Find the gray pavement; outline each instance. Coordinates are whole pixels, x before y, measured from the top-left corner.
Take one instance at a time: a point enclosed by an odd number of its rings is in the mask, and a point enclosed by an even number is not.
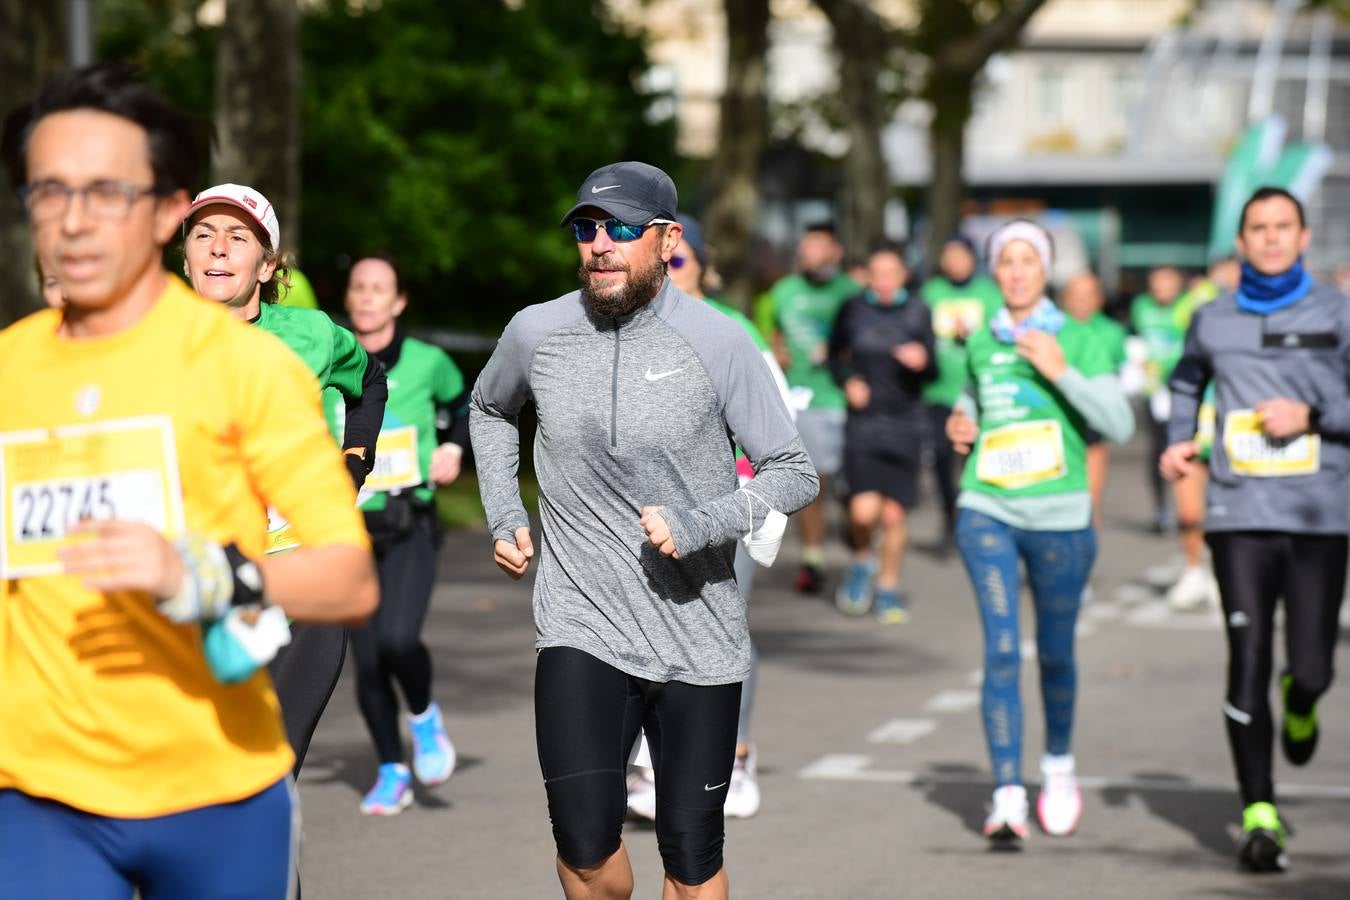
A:
[[[734,898],[1350,898],[1350,685],[1343,680],[1322,703],[1323,736],[1318,755],[1306,769],[1276,768],[1282,811],[1293,832],[1289,874],[1257,877],[1236,872],[1231,848],[1240,813],[1222,729],[1223,639],[1216,613],[1172,614],[1151,581],[1176,557],[1176,541],[1147,534],[1147,492],[1139,447],[1116,451],[1092,602],[1083,613],[1079,642],[1080,688],[1075,750],[1085,785],[1085,814],[1077,835],[1052,840],[1034,829],[1023,853],[993,853],[977,834],[992,787],[978,714],[979,629],[972,595],[958,561],[912,552],[904,578],[914,617],[903,627],[841,617],[822,599],[792,593],[795,547],[786,547],[775,569],[760,572],[751,616],[762,664],[755,719],[764,804],[757,818],[728,822],[727,856]],[[544,898],[561,896],[553,869],[553,846],[535,751],[532,716],[533,635],[528,580],[514,584],[493,567],[485,534],[457,532],[446,541],[434,604],[425,633],[436,664],[435,688],[461,763],[450,783],[418,794],[418,804],[394,819],[363,817],[356,805],[373,780],[375,761],[354,701],[350,664],[315,738],[300,784],[304,808],[303,874],[306,898]],[[641,898],[660,897],[661,868],[651,827],[631,822],[625,832]],[[1041,715],[1033,656],[1024,669],[1025,775],[1034,783],[1041,746]],[[930,506],[915,515],[911,531],[920,546],[936,534],[937,521]]]

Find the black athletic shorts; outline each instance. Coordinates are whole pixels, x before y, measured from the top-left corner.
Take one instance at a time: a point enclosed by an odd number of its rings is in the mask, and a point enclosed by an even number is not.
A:
[[[912,423],[905,421],[853,415],[848,421],[845,431],[844,470],[850,496],[863,493],[877,492],[911,510],[917,505],[919,468],[924,433],[922,420]]]
[[[558,855],[575,868],[590,868],[606,860],[619,848],[626,807],[626,769],[639,729],[645,729],[654,766],[657,797],[656,836],[666,872],[682,884],[698,885],[715,876],[723,865],[723,810],[734,760],[741,684],[698,686],[676,681],[662,683],[636,678],[575,648],[550,647],[538,653],[535,688],[536,738]]]

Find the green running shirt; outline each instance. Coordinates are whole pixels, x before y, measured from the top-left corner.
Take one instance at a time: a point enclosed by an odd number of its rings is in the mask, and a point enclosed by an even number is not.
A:
[[[965,334],[969,336],[979,331],[1003,305],[1003,299],[995,283],[988,277],[978,276],[959,287],[939,275],[926,281],[920,290],[920,295],[930,309],[933,326],[938,370],[938,377],[924,387],[923,400],[929,404],[954,407],[965,386],[967,377],[967,354],[965,340],[961,339],[960,325],[964,325]]]
[[[430,503],[435,490],[429,483],[431,455],[437,446],[437,406],[449,404],[464,392],[465,382],[460,369],[446,353],[434,345],[404,336],[397,362],[386,374],[389,394],[376,451],[374,468],[365,486],[374,492],[361,506],[362,511],[378,511],[385,507],[389,490],[412,489],[418,499]],[[339,434],[343,430],[346,408],[342,399],[325,397],[325,410],[331,428]]]
[[[828,366],[828,344],[838,312],[845,301],[859,292],[860,287],[846,275],[840,274],[823,284],[816,285],[799,273],[780,280],[771,290],[775,325],[784,338],[789,357],[789,364],[785,373],[790,386],[809,388],[813,394],[808,409],[844,409],[846,405],[842,390],[835,382]]]

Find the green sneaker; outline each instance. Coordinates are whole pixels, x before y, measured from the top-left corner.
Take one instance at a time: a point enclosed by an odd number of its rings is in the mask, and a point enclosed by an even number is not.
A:
[[[1251,872],[1281,872],[1287,868],[1287,858],[1285,852],[1286,832],[1273,803],[1259,802],[1247,806],[1243,812],[1243,830],[1238,842],[1238,858],[1241,865]]]
[[[1288,701],[1289,692],[1292,684],[1292,674],[1284,673],[1281,677],[1281,690],[1284,708],[1284,717],[1281,733],[1281,744],[1284,755],[1291,764],[1301,766],[1307,763],[1313,755],[1317,745],[1319,730],[1315,705],[1307,714],[1298,714],[1290,711]]]

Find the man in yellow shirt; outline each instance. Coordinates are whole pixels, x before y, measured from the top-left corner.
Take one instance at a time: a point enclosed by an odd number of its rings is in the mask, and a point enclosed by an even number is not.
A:
[[[379,598],[369,548],[339,452],[327,435],[314,379],[286,347],[196,296],[161,267],[162,247],[175,235],[207,145],[197,127],[122,66],[95,66],[62,74],[5,120],[0,151],[27,208],[41,266],[60,283],[65,307],[41,311],[0,333],[0,742],[0,897],[159,898],[285,898],[293,887],[293,844],[299,837],[289,773],[293,760],[265,671],[224,684],[203,649],[206,625],[243,619],[243,632],[274,610],[304,621],[357,622],[372,612]],[[290,554],[263,556],[268,505],[287,516],[305,546]]]

